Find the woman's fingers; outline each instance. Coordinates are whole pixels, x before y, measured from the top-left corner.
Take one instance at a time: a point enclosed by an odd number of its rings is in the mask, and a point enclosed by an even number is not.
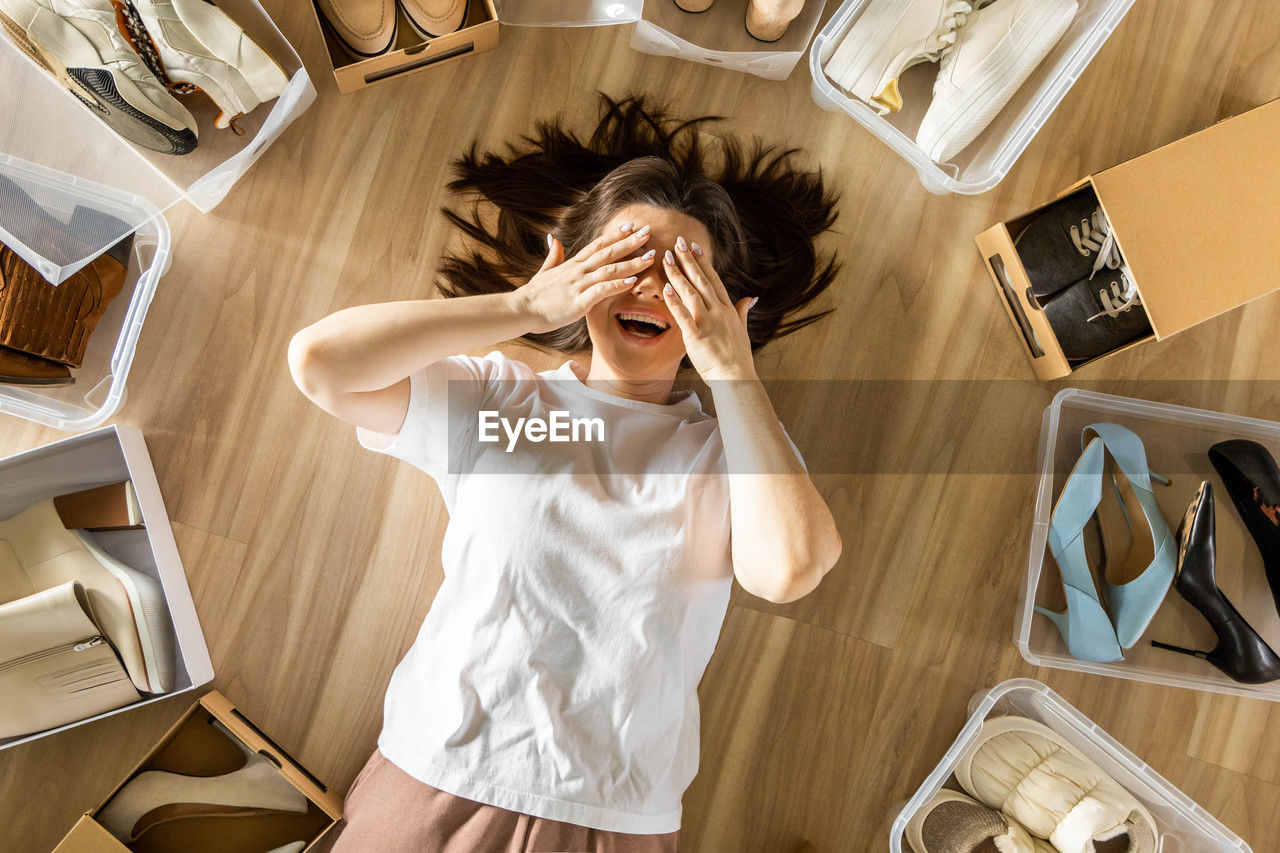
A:
[[[672,316],[680,327],[687,343],[696,332],[696,325],[691,313],[684,303],[681,296],[669,281],[663,288],[663,298]]]
[[[727,305],[732,304],[725,288],[717,273],[715,272],[701,247],[696,243],[689,244],[683,237],[678,237],[676,245],[676,254],[686,274],[708,302],[719,301]]]
[[[626,278],[601,281],[585,289],[581,295],[583,312],[585,313],[603,299],[623,293],[635,285],[638,277],[633,275]]]
[[[560,241],[551,234],[547,234],[548,253],[539,271],[544,271],[558,265],[564,261],[564,248]]]
[[[584,285],[590,285],[601,282],[623,279],[638,274],[652,265],[656,254],[655,250],[650,250],[641,256],[604,264],[587,273],[583,280]]]
[[[629,227],[612,233],[608,232],[588,245],[573,258],[584,265],[587,270],[593,270],[605,264],[624,258],[638,250],[650,237],[650,227],[646,225],[634,231]],[[624,223],[626,227],[632,223]]]
[[[683,273],[672,251],[668,250],[664,254],[664,268],[667,279],[673,285],[686,307],[693,313],[705,308],[707,304],[703,297]]]

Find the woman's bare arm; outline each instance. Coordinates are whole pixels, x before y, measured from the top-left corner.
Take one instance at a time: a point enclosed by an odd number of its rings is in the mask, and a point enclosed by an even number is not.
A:
[[[299,331],[290,342],[288,356],[291,373],[300,390],[319,407],[345,421],[381,433],[398,433],[409,405],[409,375],[448,356],[516,338],[527,333],[553,330],[579,319],[596,302],[629,288],[637,274],[652,263],[651,255],[622,261],[648,240],[649,228],[631,229],[602,237],[566,261],[561,243],[549,237],[549,252],[541,270],[526,285],[511,293],[373,304],[341,310]]]

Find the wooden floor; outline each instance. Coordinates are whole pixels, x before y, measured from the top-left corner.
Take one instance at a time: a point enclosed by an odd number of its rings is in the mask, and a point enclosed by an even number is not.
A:
[[[844,194],[838,232],[826,242],[845,259],[831,318],[762,353],[759,370],[769,380],[958,380],[869,387],[837,404],[829,384],[793,382],[777,394],[781,418],[811,461],[874,447],[858,470],[817,477],[840,522],[846,553],[818,592],[791,606],[769,606],[736,590],[721,642],[703,683],[703,768],[687,797],[682,848],[699,853],[790,850],[807,838],[822,851],[885,850],[889,815],[923,781],[960,729],[972,694],[1012,677],[1041,678],[1260,851],[1280,850],[1280,705],[1029,667],[1011,643],[1013,612],[1026,563],[1039,413],[1063,383],[1036,383],[981,267],[972,235],[1089,173],[1280,95],[1280,18],[1265,0],[1139,1],[1001,186],[981,197],[930,196],[904,162],[846,117],[816,108],[802,67],[785,84],[629,51],[627,30],[503,30],[500,49],[348,97],[336,93],[307,3],[263,0],[316,79],[320,98],[211,215],[174,209],[175,259],[154,300],[118,421],[144,430],[218,673],[214,684],[322,778],[344,790],[376,742],[385,685],[438,589],[444,514],[434,483],[411,468],[357,449],[352,431],[309,405],[289,382],[284,349],[292,331],[344,305],[429,295],[434,262],[450,234],[439,214],[448,159],[474,140],[497,146],[559,110],[588,127],[597,91],[652,93],[683,113],[724,113],[731,131],[803,146]],[[94,806],[192,700],[188,695],[0,753],[0,850],[48,851],[84,809]],[[1143,384],[1141,380],[1280,378],[1273,347],[1280,318],[1278,295],[1081,372],[1074,383],[1280,420],[1280,384]],[[52,431],[7,418],[0,426],[0,453],[17,452],[61,437]]]

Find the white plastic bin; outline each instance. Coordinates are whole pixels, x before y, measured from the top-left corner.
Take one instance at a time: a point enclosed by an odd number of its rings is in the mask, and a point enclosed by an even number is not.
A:
[[[127,377],[134,357],[141,329],[159,281],[170,263],[170,230],[163,216],[147,200],[46,169],[0,154],[0,174],[24,188],[50,215],[65,222],[77,206],[89,207],[125,221],[141,218],[142,224],[134,237],[127,278],[120,294],[110,304],[91,337],[81,367],[72,369],[74,384],[60,386],[28,386],[0,384],[0,411],[63,430],[78,431],[98,426],[118,410],[125,398]]]
[[[259,157],[314,100],[316,92],[299,56],[255,0],[219,0],[218,5],[276,60],[291,79],[282,95],[235,121],[243,135],[212,125],[217,112],[203,93],[179,98],[198,121],[199,146],[192,152],[179,156],[162,154],[137,147],[120,137],[0,33],[0,117],[0,152],[146,200],[149,206],[162,211],[184,197],[204,213],[216,206]],[[76,262],[57,262],[61,268],[88,261],[109,246],[93,245]],[[6,211],[0,208],[0,227],[6,226]],[[130,221],[131,228],[141,227],[145,220]],[[24,250],[9,244],[25,258]]]
[[[645,6],[643,19],[637,23],[631,39],[631,47],[639,52],[674,57],[744,72],[768,79],[785,80],[801,59],[818,25],[825,3],[820,0],[807,0],[799,17],[792,22],[781,39],[770,44],[753,38],[745,28],[745,16],[749,0],[717,0],[706,12],[690,13],[679,8],[673,0],[650,0]]]
[[[1158,826],[1158,853],[1237,853],[1251,850],[1250,846],[1071,705],[1039,681],[1015,678],[976,695],[969,705],[970,718],[940,762],[899,813],[890,828],[890,850],[895,853],[911,850],[903,836],[908,821],[944,787],[961,790],[952,773],[959,757],[978,734],[985,720],[1006,715],[1016,715],[1039,721],[1061,735],[1148,807]]]
[[[937,64],[923,64],[905,72],[898,83],[905,107],[900,112],[882,117],[869,105],[841,90],[825,73],[824,65],[861,12],[875,0],[846,0],[815,38],[809,55],[813,99],[824,109],[845,112],[914,166],[925,188],[934,193],[979,194],[998,185],[1128,11],[1135,0],[1079,0],[1079,11],[1069,30],[982,134],[948,164],[935,164],[913,140],[930,101]]]
[[[645,0],[494,0],[501,24],[525,26],[581,27],[624,24],[640,20]]]
[[[132,427],[110,426],[0,459],[0,518],[7,518],[40,501],[59,495],[131,479],[146,529],[90,533],[97,545],[123,563],[160,581],[163,590],[175,653],[174,684],[168,694],[143,696],[140,701],[90,718],[21,737],[0,739],[1,750],[192,690],[212,680],[214,671],[142,432]]]
[[[1173,532],[1203,480],[1213,483],[1216,504],[1217,582],[1227,597],[1273,648],[1280,649],[1280,621],[1262,567],[1261,558],[1206,454],[1214,443],[1234,438],[1254,439],[1274,453],[1280,453],[1280,423],[1072,389],[1059,392],[1044,412],[1038,462],[1039,477],[1028,568],[1015,618],[1014,639],[1023,657],[1032,664],[1202,690],[1280,701],[1280,683],[1250,685],[1237,683],[1203,660],[1150,646],[1153,639],[1188,648],[1210,650],[1217,641],[1207,621],[1172,588],[1147,631],[1121,662],[1097,663],[1071,658],[1057,628],[1033,609],[1037,603],[1059,611],[1064,606],[1060,575],[1047,546],[1049,522],[1056,498],[1081,451],[1081,430],[1094,422],[1112,422],[1131,429],[1143,440],[1151,469],[1171,479],[1169,487],[1154,485],[1158,503]]]

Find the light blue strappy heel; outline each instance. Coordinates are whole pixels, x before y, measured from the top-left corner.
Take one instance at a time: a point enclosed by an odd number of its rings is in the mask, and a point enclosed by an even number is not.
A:
[[[1057,625],[1073,657],[1102,663],[1123,659],[1123,649],[1133,647],[1145,631],[1164,598],[1173,579],[1177,550],[1171,532],[1155,501],[1150,479],[1166,480],[1150,472],[1141,440],[1131,431],[1116,424],[1100,423],[1087,426],[1082,433],[1083,452],[1062,491],[1050,522],[1049,546],[1062,574],[1068,609],[1063,613],[1035,607]],[[1134,551],[1139,536],[1150,533],[1152,558],[1134,576],[1120,583],[1112,583],[1106,573],[1112,566],[1110,553],[1100,579],[1107,606],[1104,610],[1085,551],[1083,530],[1098,511],[1104,486],[1111,488],[1119,499],[1123,516],[1134,538],[1128,559],[1145,556],[1146,551]],[[1135,517],[1139,512],[1146,523],[1140,531]]]
[[[1109,576],[1114,565],[1108,554],[1107,566],[1101,574],[1100,580],[1119,643],[1125,650],[1135,645],[1147,628],[1167,594],[1175,575],[1177,547],[1171,531],[1158,506],[1152,487],[1153,476],[1167,485],[1167,480],[1150,472],[1143,442],[1135,433],[1114,423],[1097,423],[1086,427],[1082,435],[1082,442],[1101,439],[1114,465],[1103,482],[1115,489],[1125,511],[1125,519],[1135,539],[1149,533],[1152,547],[1150,558],[1136,575],[1120,583],[1112,583]],[[1145,526],[1133,517],[1135,509],[1125,497],[1126,491],[1137,500]]]
[[[1048,535],[1049,547],[1061,574],[1067,606],[1062,613],[1037,605],[1035,611],[1046,616],[1058,627],[1072,656],[1085,661],[1110,662],[1123,659],[1123,654],[1111,622],[1101,602],[1087,558],[1083,534],[1086,526],[1100,504],[1105,462],[1105,446],[1101,439],[1095,438],[1087,444],[1066,482],[1051,517]]]

